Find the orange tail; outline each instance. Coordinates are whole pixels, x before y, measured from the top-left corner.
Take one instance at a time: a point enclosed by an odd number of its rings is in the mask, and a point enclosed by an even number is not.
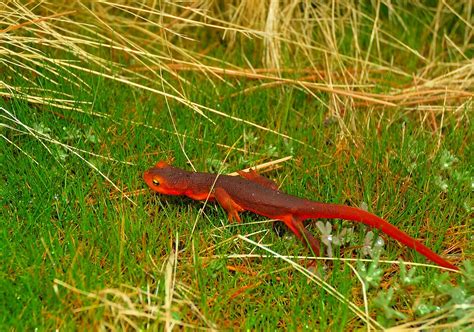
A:
[[[405,245],[415,250],[440,266],[456,270],[460,270],[456,267],[442,258],[427,247],[415,239],[383,219],[366,211],[353,207],[335,204],[319,203],[313,202],[304,213],[303,212],[301,217],[305,219],[310,218],[322,218],[335,219],[335,218],[361,222],[369,226],[376,228]]]

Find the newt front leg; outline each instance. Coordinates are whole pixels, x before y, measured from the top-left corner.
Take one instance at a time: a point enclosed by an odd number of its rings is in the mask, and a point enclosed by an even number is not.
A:
[[[219,187],[214,189],[214,196],[217,201],[222,208],[224,208],[228,214],[228,219],[231,223],[234,219],[237,220],[240,224],[241,220],[240,217],[238,213],[244,211],[245,209],[238,205],[225,190],[225,189]]]

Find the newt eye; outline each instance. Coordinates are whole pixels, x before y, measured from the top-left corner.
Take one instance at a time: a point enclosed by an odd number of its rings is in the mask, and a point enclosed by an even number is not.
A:
[[[159,180],[154,178],[153,180],[152,178],[152,183],[157,186],[161,185],[160,184]]]

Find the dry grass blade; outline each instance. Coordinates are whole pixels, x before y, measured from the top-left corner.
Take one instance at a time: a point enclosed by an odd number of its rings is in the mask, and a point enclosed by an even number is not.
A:
[[[166,264],[165,273],[165,302],[164,306],[165,312],[165,329],[170,331],[174,328],[174,323],[172,317],[172,300],[174,296],[174,284],[175,282],[174,277],[176,272],[177,260],[177,255],[174,250],[171,250],[168,260]],[[176,236],[176,240],[175,247],[177,253],[178,251],[178,233]]]
[[[358,279],[361,285],[363,297],[364,307],[365,314],[366,316],[366,320],[368,321],[370,317],[369,314],[368,302],[367,297],[367,290],[363,279],[354,267],[350,264],[346,263],[351,269]],[[367,331],[370,331],[370,326],[371,325],[367,324]]]
[[[240,171],[249,172],[251,169],[256,171],[271,167],[274,167],[279,164],[292,159],[294,157],[290,156],[286,156],[288,157],[281,158],[277,160],[272,161],[260,164],[253,167],[247,168]],[[238,172],[233,172],[226,175],[234,176],[238,176],[239,175]]]

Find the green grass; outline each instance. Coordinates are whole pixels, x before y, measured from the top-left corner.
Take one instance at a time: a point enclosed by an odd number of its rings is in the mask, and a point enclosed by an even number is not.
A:
[[[293,83],[235,96],[236,92],[259,84],[244,78],[228,78],[226,82],[208,80],[199,73],[185,72],[179,75],[192,83],[183,88],[189,100],[247,121],[246,123],[207,112],[208,119],[179,102],[73,68],[72,72],[89,85],[90,91],[78,89],[66,74],[55,77],[57,84],[37,76],[32,80],[46,92],[69,94],[78,107],[71,110],[29,102],[14,93],[1,100],[1,159],[0,297],[0,329],[97,329],[105,327],[162,329],[176,325],[205,328],[342,330],[367,326],[367,319],[358,317],[346,302],[351,302],[364,313],[364,294],[369,315],[384,327],[425,319],[428,314],[438,315],[442,324],[472,324],[473,271],[472,220],[472,101],[431,113],[406,107],[349,107],[342,116],[324,106],[331,103],[332,94],[316,91],[316,99]],[[292,258],[297,267],[248,241],[255,241],[283,256],[307,256],[309,251],[289,233],[279,237],[262,217],[244,212],[242,225],[228,224],[225,212],[214,204],[204,204],[184,198],[159,196],[147,189],[141,174],[157,161],[174,159],[174,165],[191,170],[187,157],[198,171],[231,172],[286,156],[294,157],[268,173],[288,193],[315,200],[361,206],[384,218],[464,269],[462,274],[444,272],[435,266],[412,267],[412,263],[428,263],[424,257],[384,236],[385,244],[379,262],[356,263],[345,258],[368,258],[361,253],[368,227],[344,221],[332,221],[334,233],[354,226],[351,241],[335,249],[336,261],[318,261],[319,273],[324,283],[335,288],[345,300],[330,294],[303,269],[310,266],[310,259]],[[1,80],[27,89],[30,82],[9,75]],[[415,60],[405,54],[407,68],[418,67]],[[234,51],[235,62],[244,66],[243,54]],[[411,36],[405,41],[416,49],[423,49]],[[397,264],[383,262],[404,260],[412,273]],[[211,56],[233,58],[217,48]],[[276,132],[260,129],[248,123],[258,124]],[[319,234],[314,222],[309,227],[314,234]],[[358,276],[365,280],[367,288],[363,288]],[[406,79],[395,75],[401,85]],[[349,49],[351,39],[343,44]],[[118,189],[130,196],[127,200]],[[90,103],[81,107],[80,100]]]
[[[7,131],[8,137],[22,147],[23,153],[3,139],[2,144],[5,186],[2,193],[4,226],[2,230],[2,267],[5,308],[4,324],[18,328],[41,325],[47,328],[95,325],[111,313],[100,307],[73,314],[75,309],[97,305],[97,301],[71,292],[60,286],[55,293],[53,280],[58,279],[82,290],[93,292],[108,288],[138,287],[156,294],[155,305],[162,305],[165,293],[163,265],[177,241],[179,250],[175,279],[194,290],[191,300],[209,320],[222,327],[231,327],[238,322],[239,327],[296,328],[319,325],[323,329],[332,328],[331,321],[346,326],[353,317],[350,311],[279,259],[222,259],[208,257],[265,252],[234,238],[238,234],[246,235],[265,230],[250,238],[264,243],[282,255],[307,255],[307,250],[293,237],[279,238],[271,229],[271,224],[245,225],[263,218],[244,213],[242,225],[227,227],[225,212],[209,203],[200,215],[201,204],[187,199],[163,197],[147,191],[128,200],[110,196],[117,192],[99,174],[70,152],[48,143],[51,153],[34,137]],[[291,155],[295,158],[267,175],[280,183],[286,192],[320,201],[345,203],[357,206],[366,201],[370,210],[387,219],[441,254],[459,256],[457,245],[452,253],[444,251],[457,242],[467,244],[471,180],[468,143],[473,127],[464,125],[442,137],[440,141],[415,118],[406,115],[360,114],[353,120],[358,133],[353,139],[357,146],[341,136],[337,123],[326,124],[316,102],[301,102],[302,94],[289,88],[283,91],[263,91],[257,96],[238,101],[238,115],[258,123],[268,120],[280,125],[279,130],[309,145],[300,144],[218,117],[215,125],[178,105],[172,105],[178,132],[205,140],[247,149],[255,154],[233,151],[190,139],[184,139],[185,150],[198,170],[216,171],[212,167],[227,154],[226,171],[234,171],[268,158]],[[166,110],[154,109],[154,101],[146,98],[135,111],[121,114],[122,110],[133,109],[142,95],[135,91],[126,91],[117,86],[114,98],[105,90],[97,94],[98,105],[110,105],[111,120],[64,112],[64,119],[53,114],[46,108],[33,113],[31,106],[21,101],[1,105],[13,110],[22,123],[34,128],[42,124],[50,136],[79,148],[134,163],[131,165],[85,157],[126,192],[146,188],[141,176],[143,171],[159,160],[174,157],[174,165],[189,168],[175,136],[138,125],[130,126],[124,118],[174,132]],[[327,282],[349,299],[361,287],[351,270],[341,262],[326,271]],[[387,238],[383,259],[427,262],[423,257]],[[202,324],[188,306],[175,304],[176,319]],[[408,302],[433,291],[435,286],[428,282],[407,297]],[[367,227],[355,225],[353,248],[363,243]],[[440,273],[436,268],[420,268],[416,273],[431,281]],[[445,170],[440,166],[448,153],[457,159]],[[359,249],[345,249],[343,257],[362,257]],[[243,266],[249,274],[230,271],[225,265]],[[277,107],[271,116],[266,111],[271,100]],[[251,288],[232,299],[233,294],[245,285]],[[444,181],[448,187],[444,193],[437,179]],[[335,154],[341,144],[345,145],[343,152]],[[287,113],[288,117],[284,120],[275,115]],[[389,283],[396,277],[388,276],[383,279]],[[294,104],[298,104],[298,117],[294,111]],[[33,157],[39,164],[34,163],[24,153]],[[390,265],[380,264],[385,271]],[[376,125],[382,128],[378,136]],[[195,233],[190,234],[196,221]]]

